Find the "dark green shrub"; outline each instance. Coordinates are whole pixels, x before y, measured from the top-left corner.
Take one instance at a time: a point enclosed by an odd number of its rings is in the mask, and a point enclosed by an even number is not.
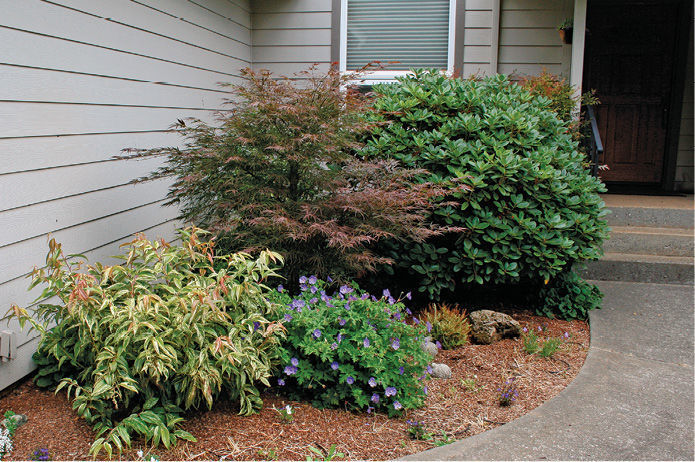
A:
[[[556,316],[565,319],[587,319],[590,310],[599,309],[603,295],[597,286],[582,279],[573,271],[561,272],[540,289],[536,303],[536,313],[552,318]]]
[[[419,316],[423,322],[429,322],[432,327],[431,332],[432,338],[440,342],[443,349],[455,349],[468,343],[471,326],[465,311],[461,311],[458,307],[452,307],[447,304],[443,303],[441,304],[431,304],[427,310]]]
[[[431,172],[423,178],[448,188],[447,200],[459,202],[460,206],[440,205],[431,218],[434,223],[465,228],[462,232],[433,238],[424,243],[391,243],[385,253],[398,261],[399,269],[419,278],[419,290],[436,299],[445,291],[451,291],[462,284],[509,284],[550,279],[575,263],[600,258],[602,239],[607,238],[604,205],[598,193],[606,190],[600,181],[590,175],[565,122],[561,121],[550,108],[550,99],[537,97],[500,75],[479,81],[449,78],[431,70],[418,70],[411,76],[400,78],[396,85],[376,85],[375,120],[389,122],[374,129],[362,154],[368,157],[395,158],[408,167],[421,167]]]
[[[60,245],[51,240],[45,268],[34,270],[31,287],[41,284],[46,286],[39,299],[56,297],[59,303],[40,303],[34,313],[38,320],[32,319],[24,309],[14,306],[14,313],[22,324],[28,322],[42,334],[35,358],[39,366],[36,384],[43,387],[67,388],[76,412],[94,426],[97,438],[90,453],[121,451],[137,434],[157,446],[161,441],[167,448],[179,438],[193,440],[192,435],[178,428],[184,410],[212,405],[219,396],[239,401],[241,414],[253,413],[262,405],[256,384],[267,384],[278,352],[280,325],[267,320],[274,317],[277,307],[265,299],[268,290],[263,281],[274,274],[273,267],[279,256],[265,251],[254,261],[247,253],[213,257],[213,241],[201,242],[202,229],[180,230],[182,246],[173,246],[164,241],[149,241],[141,235],[128,244],[120,265],[104,266],[98,263],[87,267],[64,256]]]
[[[385,410],[391,416],[423,405],[426,392],[422,382],[428,372],[428,363],[431,358],[421,347],[425,332],[424,323],[410,325],[405,322],[409,311],[386,291],[380,299],[363,292],[356,287],[344,285],[332,296],[325,292],[326,284],[313,276],[302,278],[301,293],[294,298],[281,288],[272,298],[287,308],[280,318],[288,332],[281,349],[282,368],[278,371],[277,383],[290,398],[310,400],[317,407],[346,406],[350,408]]]
[[[343,281],[376,269],[377,265],[391,263],[391,258],[371,253],[371,246],[385,238],[406,238],[421,241],[435,232],[425,224],[430,206],[429,198],[441,192],[430,185],[412,181],[416,171],[401,168],[394,162],[365,160],[351,154],[359,145],[356,137],[372,125],[365,120],[368,98],[349,86],[348,78],[334,69],[327,74],[312,72],[298,84],[289,79],[276,79],[266,71],[256,73],[244,70],[245,86],[234,86],[235,100],[230,102],[231,110],[221,113],[216,127],[194,119],[178,129],[187,141],[186,146],[133,151],[127,158],[166,156],[167,164],[146,179],[173,176],[175,180],[168,195],[170,202],[180,205],[183,219],[216,233],[219,248],[224,252],[241,251],[255,252],[269,248],[278,251],[285,259],[283,274],[292,286],[301,274],[330,274]]]

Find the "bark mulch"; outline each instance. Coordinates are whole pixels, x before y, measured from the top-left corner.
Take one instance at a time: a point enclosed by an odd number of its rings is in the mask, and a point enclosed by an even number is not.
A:
[[[449,365],[453,371],[451,379],[431,379],[428,385],[429,393],[425,406],[400,418],[390,419],[380,414],[353,413],[338,409],[318,410],[305,403],[291,402],[281,396],[265,394],[263,410],[257,415],[240,417],[232,404],[217,403],[211,411],[190,413],[183,427],[197,438],[197,443],[184,442],[169,450],[149,448],[140,441],[134,442],[133,448],[119,456],[124,460],[136,460],[139,449],[162,460],[242,460],[279,459],[305,460],[308,455],[319,458],[309,450],[310,445],[324,453],[334,444],[345,456],[339,459],[393,459],[477,434],[504,424],[526,413],[555,396],[574,379],[584,362],[589,346],[589,328],[586,322],[553,320],[517,311],[513,316],[528,329],[546,328],[540,336],[561,336],[567,331],[571,336],[551,359],[525,353],[520,339],[509,339],[490,345],[467,345],[458,349],[440,352],[435,361]],[[0,413],[10,410],[27,415],[29,420],[14,436],[15,449],[5,460],[29,459],[35,450],[47,447],[53,460],[89,460],[89,448],[94,438],[90,427],[73,412],[65,395],[39,390],[28,380],[0,398]],[[519,395],[512,406],[499,406],[500,385],[513,376]],[[431,438],[427,440],[414,440],[409,437],[407,420],[422,422]],[[290,403],[294,410],[294,422],[282,424],[277,410]]]

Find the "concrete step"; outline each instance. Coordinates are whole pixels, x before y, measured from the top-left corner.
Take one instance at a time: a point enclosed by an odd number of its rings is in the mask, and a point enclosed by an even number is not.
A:
[[[665,256],[638,254],[607,252],[601,260],[589,262],[586,269],[580,272],[585,279],[612,281],[624,281],[671,284],[694,284],[694,270],[693,257],[685,256]]]
[[[658,208],[636,207],[610,206],[610,212],[606,218],[610,226],[664,227],[677,228],[692,228],[694,224],[695,216],[693,209],[673,208]]]
[[[604,252],[669,256],[694,257],[694,242],[695,230],[691,228],[678,228],[623,226],[612,226],[610,239],[604,242]]]

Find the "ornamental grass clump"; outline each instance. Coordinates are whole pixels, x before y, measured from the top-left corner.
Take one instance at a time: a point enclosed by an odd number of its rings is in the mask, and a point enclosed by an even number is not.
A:
[[[432,326],[431,333],[432,338],[440,342],[442,348],[447,350],[457,348],[468,343],[471,326],[466,314],[465,310],[461,311],[458,306],[451,306],[445,303],[429,305],[426,311],[420,315],[422,321],[428,323]]]
[[[169,447],[179,439],[194,440],[194,436],[179,428],[185,410],[211,406],[219,397],[239,402],[240,414],[251,414],[262,406],[258,384],[268,385],[272,369],[278,358],[278,345],[284,328],[275,321],[277,307],[267,300],[266,278],[277,275],[274,270],[281,258],[273,252],[263,252],[255,259],[244,253],[215,257],[213,241],[204,239],[206,232],[195,227],[179,231],[181,245],[173,245],[163,241],[150,241],[141,235],[125,245],[120,265],[106,266],[99,263],[85,267],[82,256],[65,256],[59,244],[51,239],[45,267],[33,270],[31,287],[45,285],[32,318],[25,309],[13,306],[14,314],[23,325],[28,322],[42,334],[35,360],[39,367],[35,382],[39,386],[67,390],[76,412],[94,427],[96,438],[90,452],[95,456],[103,450],[110,456],[128,446],[134,436]]]
[[[333,293],[329,293],[327,283],[311,275],[300,279],[300,293],[292,298],[282,286],[270,299],[286,307],[279,319],[288,331],[280,352],[281,362],[276,379],[280,392],[293,399],[310,400],[315,407],[343,407],[354,409],[386,411],[390,416],[401,414],[405,410],[416,408],[423,404],[427,390],[423,382],[428,374],[430,357],[420,346],[426,333],[424,323],[409,324],[405,321],[413,314],[386,290],[378,297],[363,292],[355,285],[342,285]]]
[[[550,99],[533,94],[499,74],[476,81],[448,77],[435,70],[415,70],[412,75],[398,78],[396,85],[375,85],[374,121],[384,122],[373,129],[362,152],[366,158],[397,159],[406,167],[427,169],[429,173],[420,178],[449,189],[444,199],[461,205],[441,204],[430,218],[433,223],[464,228],[462,232],[450,233],[428,239],[425,243],[391,242],[384,253],[398,260],[398,274],[417,278],[418,289],[435,299],[462,286],[524,284],[536,292],[547,281],[551,282],[572,271],[575,264],[597,259],[602,255],[601,243],[607,236],[604,203],[598,194],[606,189],[599,179],[591,175],[566,122],[557,117]],[[583,312],[597,305],[592,300],[576,299],[582,305],[576,312]],[[558,307],[554,314],[565,315],[564,308]]]
[[[375,125],[364,117],[369,107],[369,98],[351,85],[348,77],[334,69],[323,75],[314,69],[300,75],[301,79],[276,78],[267,71],[255,72],[248,69],[243,71],[244,84],[231,87],[235,98],[229,101],[229,110],[222,111],[215,126],[193,118],[175,127],[186,140],[185,146],[132,151],[122,158],[166,157],[165,165],[140,181],[169,177],[175,178],[168,195],[169,203],[180,206],[181,218],[216,233],[220,250],[256,252],[268,248],[278,251],[286,259],[282,272],[292,289],[301,274],[328,274],[345,281],[375,270],[377,265],[393,263],[393,258],[372,253],[371,246],[386,238],[420,241],[437,233],[438,225],[426,222],[431,198],[442,194],[442,189],[414,178],[422,171],[404,168],[392,160],[366,160],[353,154],[360,146],[357,137]]]

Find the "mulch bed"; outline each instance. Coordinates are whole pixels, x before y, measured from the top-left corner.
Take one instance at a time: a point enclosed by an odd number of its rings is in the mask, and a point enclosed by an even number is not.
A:
[[[342,410],[318,410],[305,403],[291,402],[280,396],[265,393],[263,410],[258,414],[246,417],[237,416],[235,406],[225,402],[217,403],[211,411],[190,413],[183,427],[197,438],[197,443],[184,442],[167,451],[162,447],[151,450],[140,441],[134,442],[133,448],[119,456],[124,460],[137,460],[136,450],[140,450],[164,460],[257,460],[262,459],[305,460],[307,456],[319,457],[309,451],[309,445],[326,452],[333,443],[346,459],[391,459],[422,451],[446,442],[468,437],[507,423],[554,397],[574,379],[584,362],[589,346],[589,328],[586,322],[553,320],[532,315],[528,312],[515,312],[514,316],[525,328],[536,329],[540,325],[547,329],[541,336],[561,336],[567,331],[571,336],[551,359],[525,353],[520,339],[509,339],[490,345],[469,345],[453,350],[441,351],[434,362],[449,364],[453,374],[451,379],[431,379],[428,385],[429,393],[425,406],[400,418],[390,419],[380,414],[353,413]],[[27,415],[29,420],[15,435],[15,449],[5,460],[28,460],[36,449],[47,448],[53,460],[91,460],[88,452],[94,437],[90,427],[73,412],[65,395],[39,390],[28,380],[0,397],[0,413],[10,410]],[[507,407],[499,406],[499,388],[509,377],[514,377],[519,394],[515,403]],[[433,438],[423,441],[409,439],[407,420],[422,421]],[[281,423],[277,410],[287,404],[294,407],[294,422]]]

